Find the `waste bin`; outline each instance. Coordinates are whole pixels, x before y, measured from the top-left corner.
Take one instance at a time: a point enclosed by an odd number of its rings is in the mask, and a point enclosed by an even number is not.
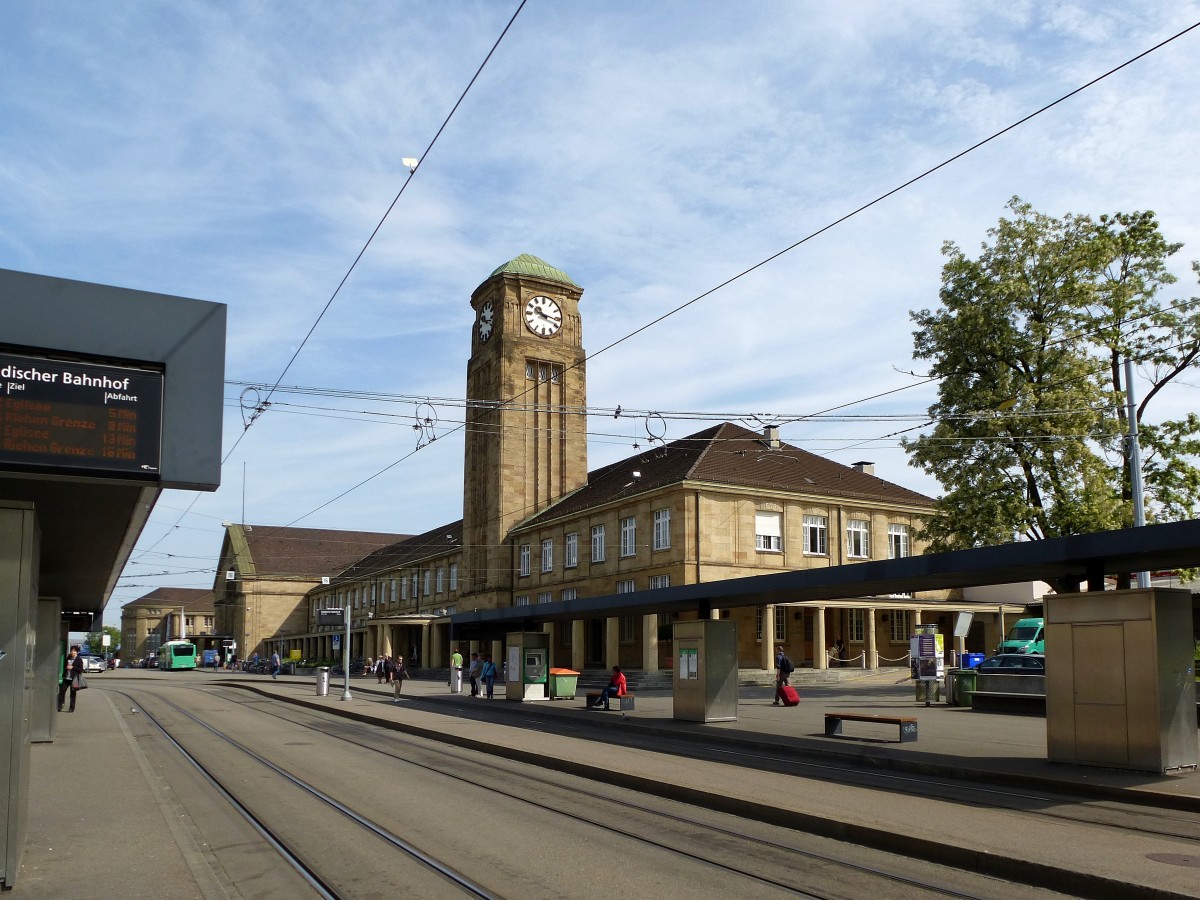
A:
[[[959,669],[956,677],[957,697],[957,705],[967,707],[973,707],[973,693],[976,688],[978,671],[975,667],[967,669]]]
[[[977,667],[985,659],[985,654],[981,653],[964,653],[961,657],[961,667],[965,669],[972,669]]]
[[[957,668],[947,668],[945,674],[945,682],[944,686],[945,694],[945,701],[946,705],[951,706],[960,705],[959,699],[958,674],[960,670]]]
[[[318,667],[316,681],[316,696],[327,696],[329,687],[330,677],[330,667]]]
[[[574,699],[576,692],[579,672],[565,668],[550,668],[549,673],[549,699]]]
[[[940,681],[915,680],[915,700],[934,702],[940,700],[940,694],[942,689],[942,685]]]

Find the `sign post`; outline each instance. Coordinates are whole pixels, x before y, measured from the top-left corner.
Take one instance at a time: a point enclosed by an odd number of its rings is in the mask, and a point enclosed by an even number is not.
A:
[[[350,606],[340,608],[322,609],[317,611],[317,625],[344,625],[345,631],[344,638],[341,642],[344,679],[344,688],[340,699],[344,701],[352,700],[349,684],[350,672],[350,631],[351,625]],[[333,634],[335,650],[342,635]]]

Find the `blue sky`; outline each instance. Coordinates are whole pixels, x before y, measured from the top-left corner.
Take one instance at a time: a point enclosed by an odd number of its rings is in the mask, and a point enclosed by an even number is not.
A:
[[[457,425],[469,352],[470,292],[498,265],[525,251],[567,271],[584,288],[585,348],[595,352],[1200,19],[1198,2],[1059,3],[571,2],[529,0],[403,193],[397,205],[284,379],[283,384],[412,398],[391,403],[280,393],[231,453],[216,494],[164,493],[105,616],[116,624],[120,605],[160,585],[209,587],[225,520],[416,533],[461,516],[462,442]],[[228,303],[228,381],[274,384],[408,175],[401,159],[421,156],[519,4],[515,2],[107,2],[2,5],[0,18],[0,267]],[[783,439],[840,461],[874,460],[878,475],[935,496],[937,481],[907,466],[893,433],[912,426],[933,399],[933,388],[912,377],[910,310],[936,305],[944,240],[973,252],[1016,194],[1050,215],[1155,209],[1168,238],[1186,243],[1174,260],[1178,297],[1198,293],[1189,262],[1200,257],[1200,182],[1195,153],[1200,119],[1200,29],[977,151],[589,361],[589,406],[718,415],[753,426],[780,420]],[[644,418],[589,418],[592,468],[646,445]],[[414,455],[418,399],[432,398],[437,439]],[[240,385],[227,386],[226,451],[243,432]],[[667,440],[705,428],[702,418],[666,417]],[[1162,412],[1198,406],[1195,385],[1176,388]],[[857,421],[791,421],[844,403]],[[363,487],[329,501],[387,467]]]

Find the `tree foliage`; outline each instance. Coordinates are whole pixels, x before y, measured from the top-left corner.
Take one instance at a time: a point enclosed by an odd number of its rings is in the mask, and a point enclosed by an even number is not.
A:
[[[947,242],[938,309],[914,311],[914,357],[931,362],[930,374],[940,379],[938,401],[929,409],[933,430],[903,444],[913,463],[938,478],[946,492],[924,534],[935,551],[1096,531],[1132,525],[1131,483],[1127,458],[1124,359],[1132,358],[1139,373],[1138,419],[1148,521],[1192,517],[1200,490],[1200,471],[1193,462],[1200,448],[1200,421],[1194,413],[1177,420],[1153,421],[1148,412],[1165,387],[1198,365],[1200,358],[1200,298],[1164,302],[1160,293],[1176,281],[1166,263],[1182,246],[1166,241],[1152,212],[1049,217],[1014,197],[976,259]]]
[[[92,654],[101,655],[107,652],[114,652],[119,648],[121,632],[119,628],[112,626],[102,626],[102,630],[88,633],[86,637],[86,642]],[[110,645],[107,649],[103,647],[102,637],[106,634],[110,637]]]

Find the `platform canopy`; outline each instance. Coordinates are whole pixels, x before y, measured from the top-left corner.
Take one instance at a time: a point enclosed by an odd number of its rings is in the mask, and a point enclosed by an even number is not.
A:
[[[1054,584],[1085,583],[1098,590],[1105,576],[1200,566],[1200,520],[1184,521],[1059,538],[771,574],[550,603],[455,614],[449,618],[460,636],[514,626],[528,628],[540,623],[625,615],[685,612],[850,598],[878,598],[874,605],[888,606],[889,595],[1028,581],[1046,581]],[[896,600],[898,606],[912,602]]]
[[[222,304],[0,269],[0,425],[0,499],[34,503],[40,534],[39,595],[60,598],[64,612],[100,614],[163,488],[216,491],[220,478],[226,311]]]

